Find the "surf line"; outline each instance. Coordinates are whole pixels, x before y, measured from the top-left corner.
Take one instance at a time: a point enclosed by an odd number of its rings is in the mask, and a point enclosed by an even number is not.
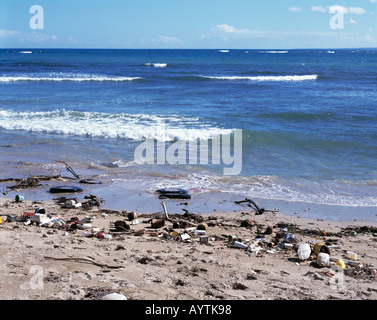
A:
[[[211,160],[211,164],[216,165],[224,165],[223,174],[227,176],[232,175],[239,175],[242,170],[242,129],[236,129],[231,133],[218,135],[210,139],[200,139],[200,137],[188,140],[176,139],[167,146],[166,142],[151,138],[146,139],[141,144],[136,147],[134,154],[134,159],[136,163],[140,165],[146,164],[155,165],[153,164],[188,165],[186,164],[194,165],[198,164],[205,165],[209,165]]]

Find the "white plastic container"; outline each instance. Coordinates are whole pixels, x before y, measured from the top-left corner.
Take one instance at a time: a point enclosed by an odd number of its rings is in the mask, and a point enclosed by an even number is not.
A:
[[[46,214],[40,214],[38,213],[33,215],[32,220],[34,222],[41,223],[45,223],[49,221],[50,220]]]
[[[347,251],[345,257],[347,259],[354,261],[358,260],[358,256],[357,253],[349,251]]]
[[[186,240],[190,239],[190,235],[189,235],[186,233],[182,233],[181,236],[182,241],[186,241]]]
[[[300,245],[297,251],[298,256],[300,260],[305,260],[309,259],[309,258],[311,254],[311,250],[310,245],[305,243]]]
[[[330,265],[330,258],[329,254],[322,252],[320,252],[317,257],[317,264],[321,267],[329,267]]]

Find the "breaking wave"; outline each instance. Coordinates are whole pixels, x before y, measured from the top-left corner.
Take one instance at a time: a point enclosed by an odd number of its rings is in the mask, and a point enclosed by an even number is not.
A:
[[[96,81],[100,82],[105,81],[111,81],[118,82],[131,81],[135,80],[142,79],[141,77],[129,77],[113,76],[103,75],[83,74],[61,73],[53,73],[49,74],[24,75],[16,76],[0,76],[0,82],[19,82],[42,81],[53,81],[57,82],[66,81],[78,82],[91,81]]]
[[[193,141],[197,139],[210,139],[222,134],[229,134],[235,130],[224,129],[206,125],[194,117],[189,118],[170,115],[165,117],[156,115],[117,113],[115,114],[96,112],[86,112],[59,110],[44,112],[15,112],[0,110],[0,128],[5,130],[16,131],[16,130],[40,133],[72,135],[96,138],[125,139],[130,139],[136,141],[141,141],[145,139],[155,139],[159,141],[172,141],[176,139],[188,141]]]
[[[167,63],[147,63],[144,65],[148,66],[152,66],[158,68],[162,68],[167,67]]]
[[[217,80],[226,80],[231,81],[235,80],[242,81],[254,81],[261,82],[265,81],[288,82],[301,81],[316,80],[318,79],[318,75],[293,75],[289,76],[202,76],[205,78]]]

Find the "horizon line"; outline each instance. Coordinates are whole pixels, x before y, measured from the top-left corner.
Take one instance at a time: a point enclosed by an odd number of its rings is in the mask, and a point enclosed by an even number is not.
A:
[[[351,50],[360,49],[364,50],[369,49],[377,49],[377,47],[345,47],[337,48],[329,47],[307,48],[253,48],[255,49],[247,48],[229,48],[227,49],[222,47],[216,48],[110,48],[82,47],[84,48],[74,47],[16,47],[10,47],[6,48],[0,48],[0,50],[18,50],[22,49],[37,50],[249,50],[253,51],[260,50],[270,50],[268,51],[274,50],[278,51],[291,50]]]

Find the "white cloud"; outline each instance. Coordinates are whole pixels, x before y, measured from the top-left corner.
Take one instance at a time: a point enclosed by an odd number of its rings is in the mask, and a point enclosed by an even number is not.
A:
[[[327,12],[327,9],[325,7],[319,6],[312,6],[311,9],[312,11],[317,12],[323,12],[323,13]]]
[[[16,43],[27,43],[31,44],[34,43],[51,42],[55,42],[59,39],[58,38],[55,34],[51,36],[43,33],[37,32],[30,32],[28,33],[10,30],[0,30],[0,39],[10,41],[12,41]]]
[[[21,33],[17,31],[9,30],[0,30],[0,39],[3,39],[15,37],[20,35]]]
[[[301,8],[294,6],[293,6],[289,8],[289,11],[294,12],[300,12],[303,10]]]
[[[357,23],[354,19],[350,18],[349,21],[349,23],[353,24],[357,24]]]
[[[377,3],[377,0],[370,0],[371,3]]]
[[[214,31],[217,31],[222,32],[227,34],[231,34],[246,35],[251,33],[251,31],[247,29],[238,29],[233,26],[231,26],[226,24],[222,24],[220,25],[216,25],[216,27],[211,29]]]
[[[335,13],[354,14],[361,15],[364,14],[366,12],[363,8],[357,7],[345,7],[337,5],[333,6],[330,6],[329,9],[329,13]]]
[[[311,7],[311,10],[315,12],[329,13],[333,14],[337,13],[350,14],[354,14],[361,15],[367,12],[363,8],[359,7],[346,7],[338,5],[334,5],[332,6],[327,7],[319,6],[315,6]],[[372,0],[376,1],[377,3],[377,0]]]
[[[165,36],[161,35],[156,38],[155,37],[152,41],[157,43],[172,44],[176,44],[183,43],[183,41],[175,37]]]

